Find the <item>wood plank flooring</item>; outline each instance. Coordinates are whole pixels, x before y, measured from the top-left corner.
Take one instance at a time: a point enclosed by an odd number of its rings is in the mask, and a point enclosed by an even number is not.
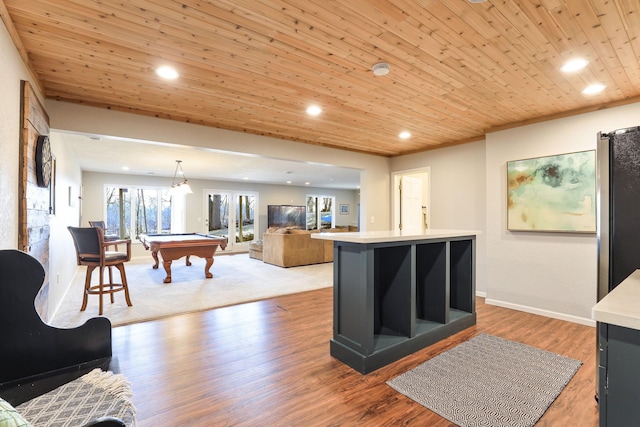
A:
[[[113,328],[114,353],[121,371],[132,383],[139,426],[341,426],[364,425],[451,426],[450,422],[393,390],[384,382],[480,333],[488,333],[581,360],[584,364],[539,422],[537,426],[598,426],[597,405],[594,398],[595,384],[596,333],[594,328],[484,304],[484,299],[477,298],[478,321],[477,325],[370,374],[363,375],[329,356],[329,340],[332,336],[332,289],[323,289],[246,304]]]

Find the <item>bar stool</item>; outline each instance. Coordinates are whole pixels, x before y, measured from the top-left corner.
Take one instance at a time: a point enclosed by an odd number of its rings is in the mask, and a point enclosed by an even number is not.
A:
[[[105,241],[103,228],[97,227],[72,227],[67,227],[73,238],[77,256],[77,264],[87,266],[84,290],[83,303],[80,312],[86,309],[89,294],[99,294],[99,315],[103,314],[103,294],[109,294],[112,304],[114,300],[114,292],[124,291],[127,305],[132,306],[129,293],[124,264],[131,259],[131,240],[115,240]],[[120,271],[121,283],[113,283],[113,278],[110,270],[108,283],[104,282],[104,267],[115,267]],[[99,284],[91,286],[92,271],[99,267]],[[118,244],[126,246],[126,252],[121,252],[117,250],[109,250],[112,246],[116,248]]]

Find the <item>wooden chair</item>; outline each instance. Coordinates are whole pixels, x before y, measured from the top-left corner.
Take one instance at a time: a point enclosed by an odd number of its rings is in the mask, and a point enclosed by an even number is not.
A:
[[[121,240],[105,241],[103,228],[97,227],[71,227],[67,227],[73,238],[77,256],[77,264],[87,266],[82,307],[81,312],[86,309],[89,294],[99,294],[99,315],[103,314],[103,294],[109,294],[112,304],[114,301],[114,292],[124,291],[127,305],[132,306],[129,293],[124,264],[131,259],[131,240]],[[120,271],[121,283],[114,283],[112,274],[109,270],[109,283],[104,282],[104,267],[115,267]],[[99,267],[99,281],[97,285],[91,285],[92,271]],[[126,245],[126,252],[108,249],[119,245]]]

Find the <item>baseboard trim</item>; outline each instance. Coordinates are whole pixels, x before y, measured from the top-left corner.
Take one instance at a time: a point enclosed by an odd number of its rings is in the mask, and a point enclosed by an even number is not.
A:
[[[548,317],[584,325],[593,327],[597,326],[595,320],[551,311],[517,304],[510,303],[498,300],[490,299],[486,298],[485,303],[487,304],[515,310]]]
[[[476,291],[476,296],[479,297],[486,298],[486,292],[484,292]]]

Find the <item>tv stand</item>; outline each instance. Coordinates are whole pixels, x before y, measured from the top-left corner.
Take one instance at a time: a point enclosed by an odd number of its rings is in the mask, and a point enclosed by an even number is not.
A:
[[[320,233],[312,237],[334,241],[334,334],[330,344],[331,355],[360,372],[366,374],[476,324],[475,295],[475,232],[455,230],[428,230],[422,234],[404,234],[400,232]]]

